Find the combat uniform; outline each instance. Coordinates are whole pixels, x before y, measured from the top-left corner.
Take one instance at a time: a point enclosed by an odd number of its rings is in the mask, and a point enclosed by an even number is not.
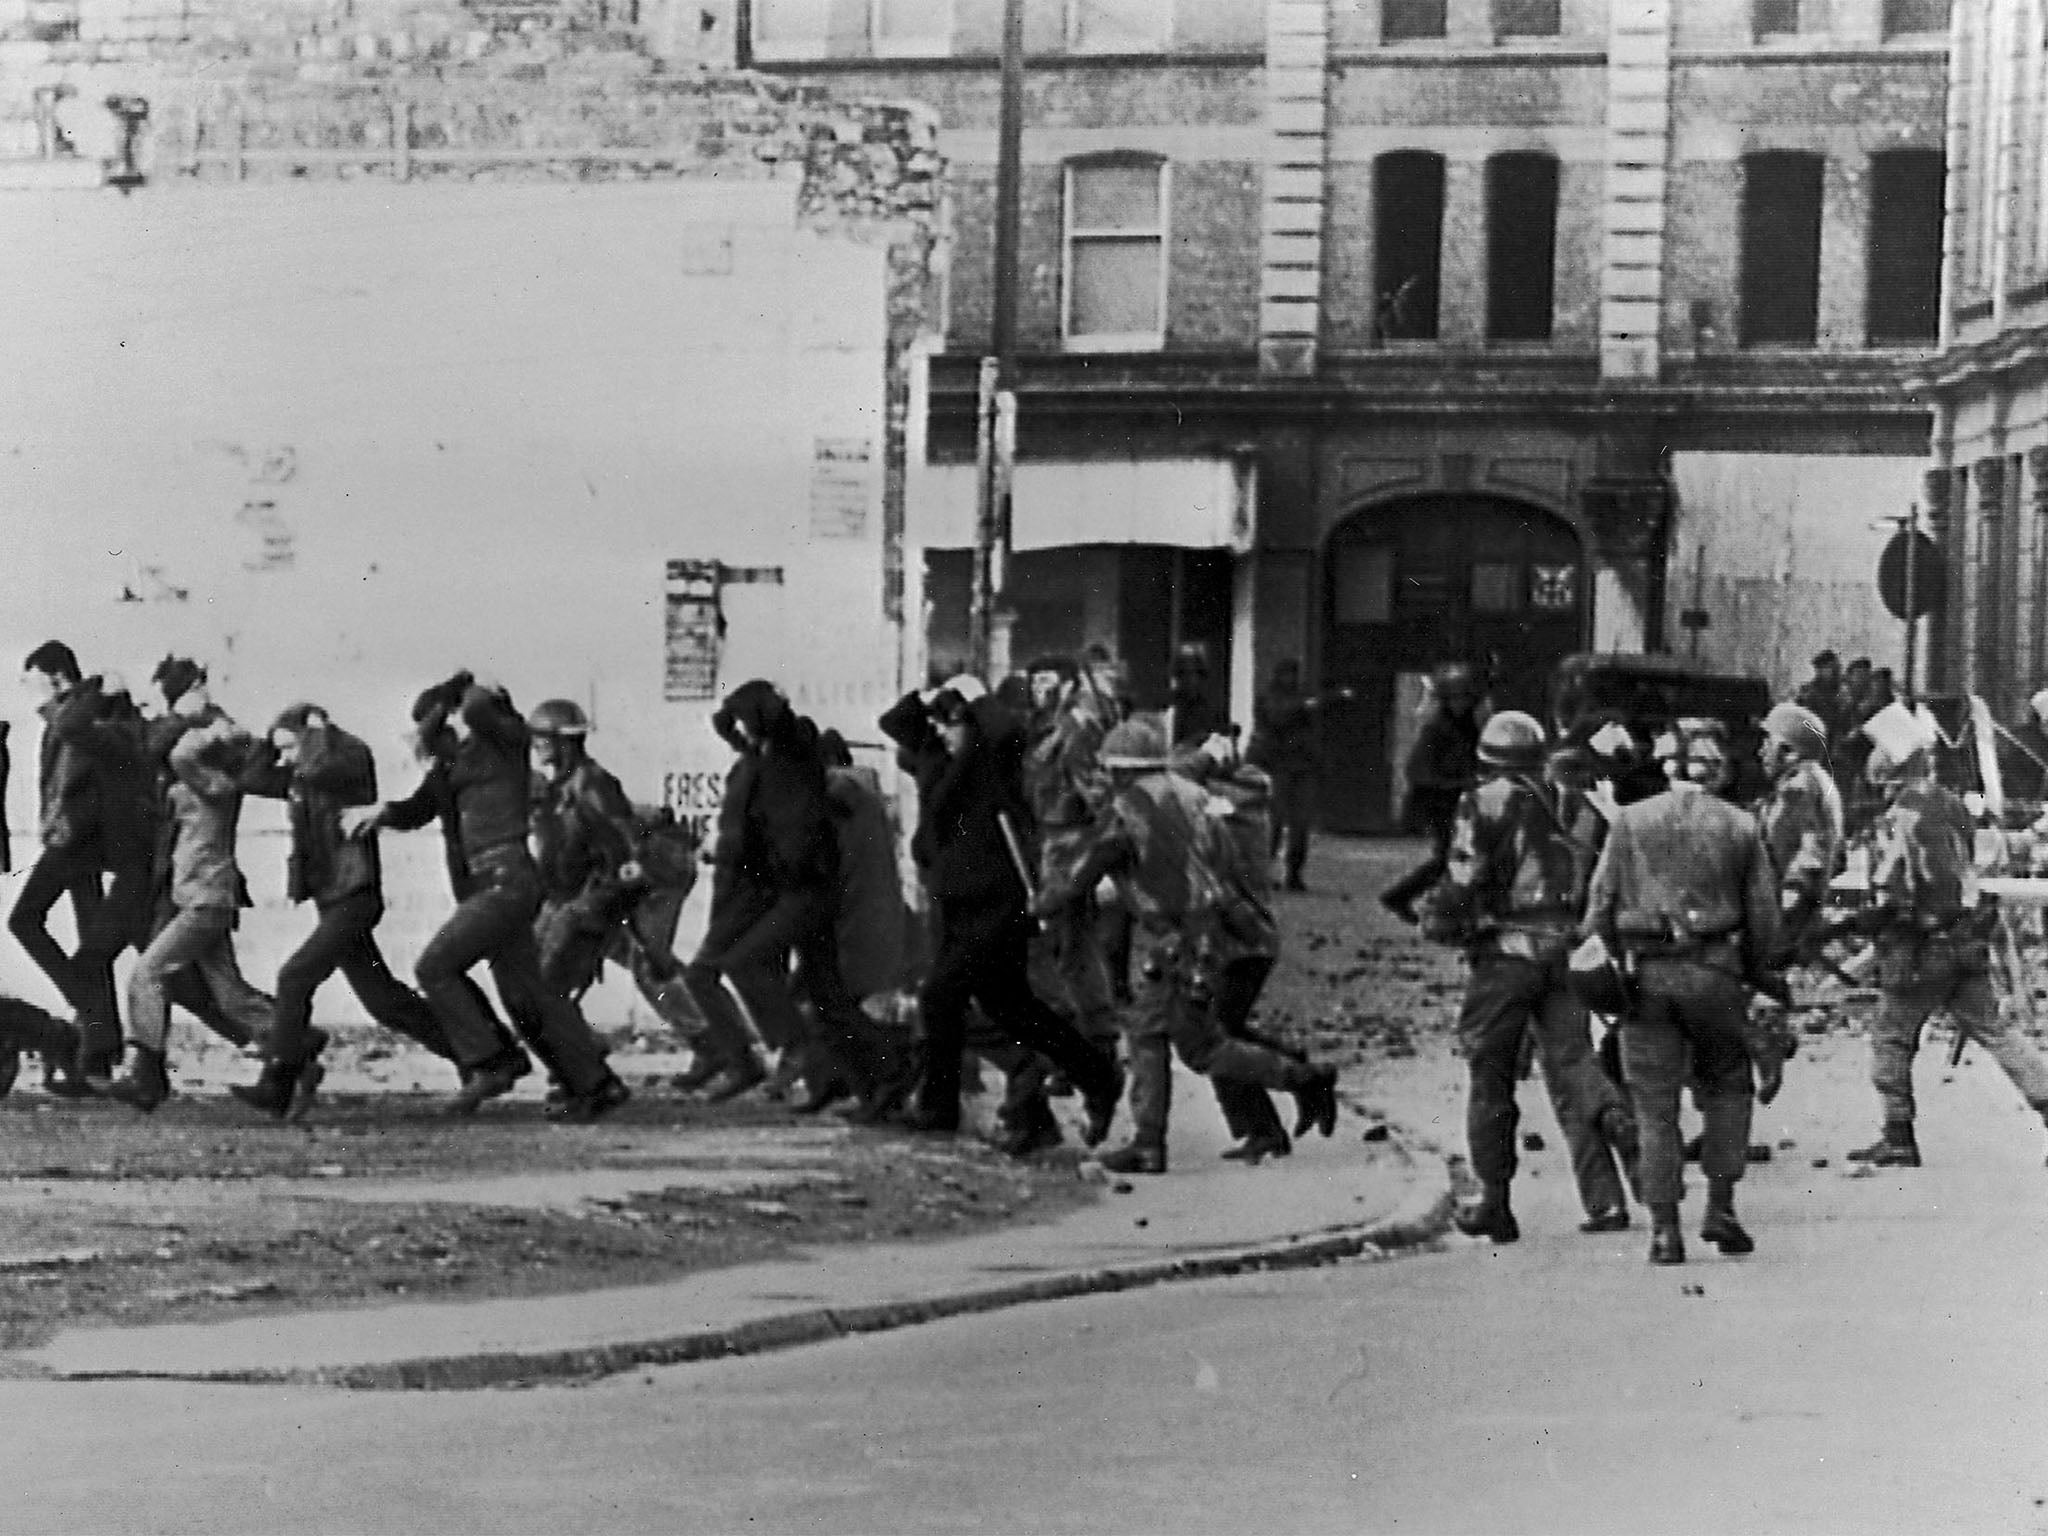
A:
[[[1171,1094],[1169,1047],[1196,1073],[1299,1095],[1306,1117],[1329,1134],[1335,1118],[1334,1071],[1311,1066],[1225,1031],[1212,1004],[1220,981],[1232,968],[1262,961],[1269,967],[1278,950],[1278,931],[1270,910],[1233,871],[1238,861],[1201,785],[1162,767],[1119,786],[1099,822],[1082,863],[1041,897],[1047,905],[1105,875],[1114,880],[1139,932],[1133,1007],[1125,1017],[1134,1133],[1130,1146],[1104,1163],[1114,1168],[1120,1156],[1136,1171],[1162,1171]]]
[[[2004,1020],[1990,978],[1988,911],[1976,908],[1972,818],[1957,795],[1924,778],[1904,784],[1877,822],[1871,891],[1883,926],[1876,939],[1883,1004],[1871,1028],[1872,1077],[1884,1114],[1884,1137],[1876,1146],[1850,1155],[1862,1160],[1918,1166],[1912,1070],[1923,1024],[1934,1010],[1946,1008],[1956,1028],[1982,1044],[2030,1105],[2048,1121],[2048,1066],[2030,1043]]]
[[[1730,1253],[1750,1247],[1733,1218],[1732,1189],[1746,1168],[1753,1096],[1747,1029],[1749,987],[1777,951],[1778,899],[1772,867],[1753,816],[1683,779],[1664,793],[1620,809],[1594,872],[1583,929],[1625,955],[1634,974],[1635,1005],[1622,1024],[1622,1057],[1642,1140],[1638,1193],[1658,1221],[1651,1254],[1654,1262],[1682,1262],[1676,1212],[1683,1192],[1683,1149],[1679,1126],[1679,1095],[1688,1080],[1704,1120],[1701,1161],[1710,1182],[1709,1218],[1701,1233]]]
[[[1464,1223],[1468,1231],[1510,1241],[1518,1234],[1505,1194],[1517,1170],[1518,1081],[1525,1036],[1532,1036],[1552,1107],[1571,1156],[1574,1178],[1589,1226],[1604,1230],[1626,1225],[1627,1199],[1616,1158],[1616,1146],[1633,1151],[1633,1136],[1619,1091],[1597,1066],[1586,1008],[1569,989],[1566,964],[1583,891],[1591,839],[1574,838],[1550,789],[1531,776],[1509,772],[1490,778],[1462,796],[1453,826],[1446,874],[1427,902],[1425,932],[1463,943],[1471,969],[1457,1030],[1470,1075],[1466,1133],[1474,1173],[1487,1191],[1485,1204]]]
[[[1818,761],[1803,759],[1788,764],[1757,809],[1759,828],[1777,877],[1783,918],[1781,940],[1787,947],[1796,947],[1820,912],[1839,859],[1843,837],[1844,815],[1841,794],[1832,776]]]
[[[1058,706],[1045,730],[1031,743],[1024,765],[1024,789],[1039,832],[1041,883],[1056,878],[1056,871],[1071,867],[1089,838],[1093,821],[1112,794],[1109,778],[1098,761],[1102,740],[1118,721],[1116,705],[1084,678]],[[1098,932],[1099,912],[1091,891],[1047,919],[1043,939],[1076,1028],[1099,1047],[1113,1045],[1115,1007],[1107,964]]]

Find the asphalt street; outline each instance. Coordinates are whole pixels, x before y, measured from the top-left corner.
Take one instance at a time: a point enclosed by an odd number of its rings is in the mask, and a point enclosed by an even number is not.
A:
[[[1647,1267],[1644,1231],[1585,1238],[1554,1151],[1534,1158],[1517,1191],[1526,1238],[1505,1249],[1462,1240],[1411,1258],[1061,1302],[749,1359],[635,1373],[582,1388],[428,1394],[17,1382],[0,1389],[11,1529],[42,1532],[1008,1531],[1027,1532],[2048,1532],[2048,1206],[2040,1129],[1979,1052],[1948,1083],[1930,1055],[1922,1121],[1929,1167],[1854,1178],[1839,1154],[1871,1128],[1860,1040],[1805,1060],[1769,1122],[1796,1144],[1745,1181],[1743,1207],[1760,1251],[1731,1261],[1698,1244],[1684,1269]]]

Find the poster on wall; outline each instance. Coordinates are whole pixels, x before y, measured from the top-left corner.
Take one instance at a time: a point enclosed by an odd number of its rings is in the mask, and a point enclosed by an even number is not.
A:
[[[873,450],[870,441],[860,438],[820,438],[814,440],[810,496],[810,534],[813,539],[862,538],[866,534],[872,492]]]
[[[672,559],[667,562],[665,592],[664,699],[670,702],[705,701],[716,697],[720,646],[724,627],[720,607],[721,566],[714,560]]]

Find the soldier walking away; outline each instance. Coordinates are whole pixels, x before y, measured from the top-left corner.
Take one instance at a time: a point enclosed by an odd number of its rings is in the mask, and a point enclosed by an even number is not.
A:
[[[1087,1118],[1083,1139],[1092,1148],[1105,1137],[1122,1093],[1124,1075],[1114,1062],[1034,993],[1028,981],[1028,952],[1033,926],[1027,911],[1028,843],[1032,830],[1022,782],[1023,733],[975,679],[962,677],[926,697],[909,693],[880,718],[880,727],[923,771],[912,853],[937,910],[939,949],[921,992],[925,1060],[916,1105],[908,1123],[919,1131],[951,1135],[960,1125],[961,1060],[970,1003],[977,1006],[998,1035],[1049,1059],[1081,1092]]]
[[[846,988],[838,963],[836,928],[839,867],[818,733],[773,684],[755,679],[731,692],[712,725],[739,755],[726,779],[713,854],[714,884],[707,935],[684,971],[684,983],[706,1022],[707,1054],[720,1073],[710,1097],[728,1099],[762,1082],[765,1071],[726,983],[739,995],[764,1040],[775,1048],[819,1063],[807,1091],[824,1096],[836,1074],[865,1099],[876,1091],[880,1070],[867,1020]],[[790,985],[789,959],[795,954],[798,983],[817,1013],[815,1030],[806,1025]]]
[[[1781,964],[1792,964],[1817,938],[1822,908],[1842,853],[1845,813],[1841,794],[1828,765],[1829,746],[1825,723],[1814,713],[1795,703],[1780,703],[1767,714],[1759,754],[1771,786],[1757,808],[1759,827],[1779,885]],[[1762,1016],[1753,1012],[1751,1040],[1759,1103],[1770,1104],[1779,1090],[1786,1058],[1797,1045],[1788,1031],[1769,1025]]]
[[[1525,713],[1507,710],[1489,718],[1475,748],[1485,777],[1458,805],[1446,875],[1426,901],[1425,934],[1464,948],[1471,969],[1457,1031],[1469,1074],[1466,1138],[1482,1197],[1454,1218],[1462,1233],[1510,1243],[1520,1236],[1509,1193],[1517,1168],[1518,1084],[1525,1038],[1532,1036],[1547,1092],[1570,1153],[1588,1234],[1625,1230],[1629,1224],[1627,1197],[1617,1162],[1633,1163],[1637,1148],[1636,1127],[1617,1089],[1601,1071],[1592,1045],[1588,1012],[1570,987],[1566,966],[1584,894],[1591,845],[1573,832],[1544,773],[1547,751],[1541,723]]]
[[[243,979],[232,946],[239,908],[248,904],[246,883],[235,857],[242,794],[239,778],[256,743],[227,717],[216,715],[179,736],[166,761],[174,779],[168,791],[159,925],[128,981],[129,1028],[134,1050],[128,1069],[110,1083],[107,1094],[145,1113],[158,1107],[171,1093],[167,1062],[171,976],[189,968],[202,983],[213,1007],[200,1016],[233,1044],[244,1047],[267,1040],[274,1018],[274,1002]],[[190,718],[213,711],[201,688],[182,691],[176,703]]]
[[[1736,1217],[1733,1192],[1746,1167],[1753,1098],[1750,1052],[1745,1037],[1750,987],[1769,980],[1765,967],[1778,954],[1779,902],[1776,878],[1753,816],[1715,796],[1708,787],[1726,773],[1725,749],[1712,733],[1682,731],[1675,745],[1683,768],[1664,793],[1620,809],[1594,872],[1582,932],[1601,938],[1633,974],[1633,1004],[1622,1025],[1622,1055],[1642,1140],[1639,1195],[1652,1212],[1651,1263],[1682,1264],[1686,1255],[1678,1216],[1683,1193],[1683,1151],[1679,1126],[1679,1094],[1688,1081],[1705,1123],[1701,1159],[1708,1181],[1707,1209],[1699,1234],[1726,1254],[1747,1254],[1755,1245]]]
[[[1877,823],[1871,883],[1882,1004],[1871,1028],[1872,1078],[1883,1112],[1883,1133],[1874,1144],[1849,1152],[1849,1159],[1885,1167],[1920,1167],[1912,1070],[1923,1026],[1935,1009],[1946,1009],[1961,1036],[1979,1041],[2034,1110],[2048,1122],[2048,1067],[2030,1043],[2003,1018],[1991,981],[1988,933],[1995,911],[1976,906],[1972,819],[1959,797],[1934,780],[1930,747],[1890,735],[1877,739],[1866,772],[1889,796]]]
[[[1106,876],[1115,882],[1141,933],[1133,1009],[1127,1014],[1126,1045],[1132,1073],[1133,1138],[1101,1161],[1110,1172],[1164,1174],[1171,1084],[1169,1047],[1196,1073],[1288,1091],[1298,1099],[1302,1132],[1312,1125],[1329,1136],[1337,1116],[1335,1069],[1305,1063],[1224,1032],[1212,1004],[1228,968],[1245,961],[1273,962],[1279,938],[1271,912],[1237,872],[1235,851],[1200,785],[1170,769],[1166,741],[1147,721],[1120,724],[1105,740],[1100,760],[1112,776],[1115,791],[1077,865],[1037,896],[1036,910],[1050,912]]]
[[[374,937],[384,912],[379,849],[374,834],[348,838],[340,825],[344,809],[378,803],[375,758],[366,743],[334,724],[319,705],[300,702],[282,711],[240,774],[245,792],[286,801],[289,826],[286,896],[293,903],[313,902],[316,926],[279,968],[276,986],[275,1019],[266,1047],[264,1068],[255,1085],[231,1085],[230,1092],[244,1103],[282,1117],[301,1120],[312,1106],[325,1071],[320,1059],[330,1036],[310,1023],[313,997],[338,969],[373,1020],[452,1062],[454,1057],[445,1032],[427,1001],[393,975]]]
[[[1256,701],[1253,733],[1245,759],[1271,779],[1271,843],[1267,858],[1282,861],[1284,890],[1304,891],[1303,875],[1316,813],[1321,770],[1319,726],[1325,699],[1302,693],[1299,661],[1288,659],[1276,663],[1268,690]],[[1334,698],[1349,699],[1350,690],[1342,690]]]
[[[1437,884],[1448,866],[1450,840],[1461,798],[1477,779],[1480,693],[1472,667],[1463,663],[1446,663],[1436,668],[1431,680],[1433,703],[1406,761],[1409,813],[1423,822],[1432,843],[1430,856],[1380,895],[1381,904],[1405,923],[1416,923],[1414,903]]]
[[[566,1091],[559,1113],[573,1121],[593,1120],[621,1106],[631,1095],[607,1064],[604,1048],[574,1002],[544,983],[533,925],[542,903],[542,885],[528,845],[530,784],[528,728],[503,689],[484,685],[465,670],[422,692],[412,707],[417,752],[426,766],[422,781],[407,798],[348,813],[343,823],[353,835],[366,835],[379,829],[414,830],[439,822],[456,907],[419,956],[414,973],[463,1074],[462,1086],[444,1107],[452,1114],[474,1114],[485,1102],[509,1092],[531,1068],[531,1060],[509,1035],[467,973],[487,961],[504,1007],[526,1041]]]

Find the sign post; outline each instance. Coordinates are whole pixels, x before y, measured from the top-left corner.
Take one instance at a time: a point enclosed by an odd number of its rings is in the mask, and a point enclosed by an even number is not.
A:
[[[1904,665],[1901,690],[1907,701],[1917,697],[1916,683],[1918,622],[1921,617],[1939,612],[1945,602],[1946,565],[1940,547],[1920,529],[1917,502],[1903,516],[1890,519],[1899,528],[1881,554],[1877,572],[1878,591],[1887,609],[1904,624]]]

